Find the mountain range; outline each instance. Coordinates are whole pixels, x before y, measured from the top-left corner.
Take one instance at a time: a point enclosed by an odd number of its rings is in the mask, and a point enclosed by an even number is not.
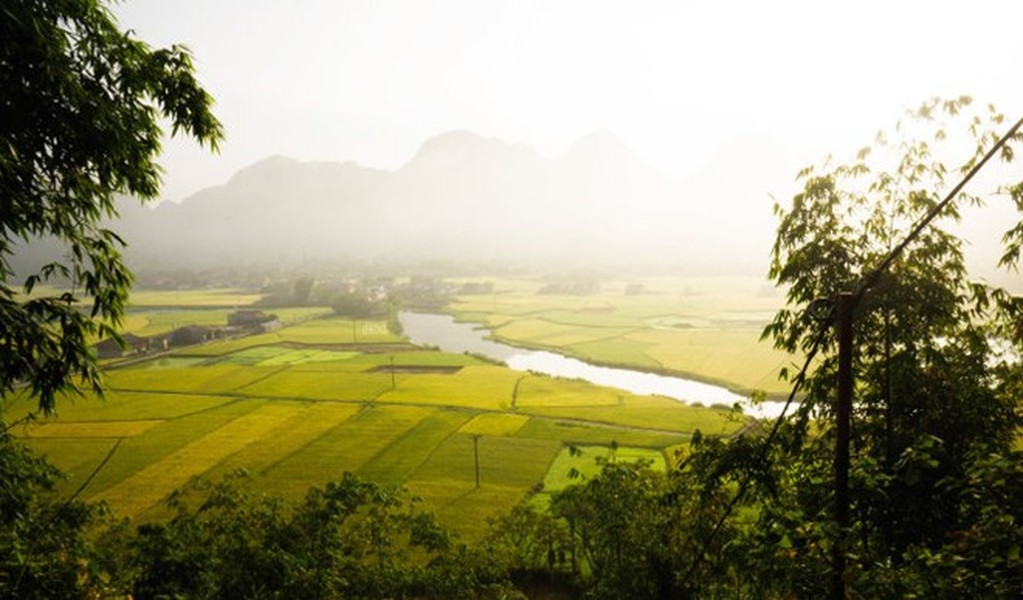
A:
[[[351,162],[302,162],[276,155],[242,169],[221,186],[206,188],[179,203],[163,202],[153,209],[128,198],[120,204],[121,219],[113,226],[130,244],[126,255],[137,270],[341,260],[346,262],[382,260],[558,261],[613,264],[652,262],[667,265],[725,265],[764,273],[774,226],[765,176],[790,175],[770,142],[746,139],[718,155],[707,167],[678,182],[658,172],[609,131],[587,134],[559,158],[546,158],[526,145],[509,143],[465,131],[451,131],[426,140],[411,160],[393,171],[367,168]]]

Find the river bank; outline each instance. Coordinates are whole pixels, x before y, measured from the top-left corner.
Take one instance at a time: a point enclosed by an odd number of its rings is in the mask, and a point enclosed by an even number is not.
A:
[[[460,353],[466,352],[478,354],[503,362],[515,370],[532,371],[560,377],[575,378],[644,395],[660,395],[691,404],[698,403],[705,405],[722,404],[727,406],[740,405],[745,413],[760,417],[772,417],[780,413],[784,402],[771,399],[752,404],[747,397],[723,386],[669,374],[655,373],[630,367],[600,365],[546,349],[538,350],[518,347],[487,337],[486,329],[472,323],[458,322],[451,315],[407,312],[403,311],[397,315],[405,333],[413,343],[438,347],[444,351]]]

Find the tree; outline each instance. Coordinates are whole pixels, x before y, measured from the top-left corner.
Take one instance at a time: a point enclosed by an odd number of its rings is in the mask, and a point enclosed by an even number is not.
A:
[[[296,280],[293,284],[292,301],[294,306],[308,306],[312,291],[316,281],[310,277],[303,277]]]
[[[479,597],[478,591],[491,586],[507,589],[501,569],[485,569],[485,557],[472,555],[463,547],[454,547],[450,536],[402,490],[384,488],[345,473],[338,481],[310,489],[302,502],[290,502],[246,490],[244,473],[236,473],[215,484],[198,479],[169,499],[177,514],[167,522],[141,525],[136,536],[129,538],[125,554],[135,580],[127,582],[134,597],[299,598],[432,598]]]
[[[54,411],[56,395],[89,387],[100,391],[100,376],[87,342],[94,336],[119,338],[116,329],[123,314],[132,276],[119,252],[125,243],[112,231],[101,226],[101,220],[116,216],[115,196],[126,193],[146,200],[158,194],[161,167],[155,162],[161,147],[160,119],[168,119],[173,134],[184,132],[215,151],[223,136],[222,127],[211,112],[212,98],[196,81],[190,52],[181,46],[155,50],[120,29],[101,0],[9,0],[0,9],[0,395],[26,382],[44,411]],[[66,248],[66,259],[44,265],[34,274],[14,274],[9,260],[21,242],[50,236]],[[38,282],[54,281],[71,287],[57,296],[20,298],[12,279],[25,275],[24,292],[30,295]]]
[[[54,489],[60,473],[43,459],[35,456],[6,430],[0,430],[0,598],[35,598],[82,597],[99,593],[105,586],[99,575],[100,565],[86,534],[86,529],[95,519],[98,508],[71,499],[61,500]]]
[[[788,305],[764,331],[779,347],[792,351],[820,348],[820,357],[806,380],[804,399],[795,420],[782,426],[767,456],[771,465],[747,463],[741,468],[763,470],[754,481],[758,520],[733,542],[752,564],[750,588],[800,596],[819,596],[827,593],[827,581],[818,574],[828,567],[828,549],[844,535],[851,563],[844,575],[858,593],[870,596],[1014,595],[1023,591],[1023,567],[1004,568],[1021,533],[1011,508],[995,500],[1019,484],[1018,455],[1011,448],[1020,426],[1020,351],[1023,301],[1006,290],[970,280],[963,257],[963,242],[951,230],[963,202],[981,204],[979,195],[963,193],[883,271],[873,272],[955,181],[980,161],[1001,134],[1005,119],[991,107],[977,108],[965,98],[928,101],[846,164],[826,163],[800,172],[803,188],[788,207],[776,207],[780,221],[770,274],[787,292]],[[838,358],[830,308],[839,292],[856,288],[866,275],[874,281],[855,313],[855,396],[852,472],[852,527],[848,537],[835,530],[831,520],[831,454]],[[1007,230],[1002,267],[1016,268],[1023,225]],[[1001,563],[976,558],[991,557],[993,522],[1004,523],[998,535],[1005,545]],[[1023,187],[1016,183],[1002,188],[1023,212]],[[958,169],[946,167],[950,153],[965,148],[970,153]],[[1006,161],[1013,157],[1011,144],[999,154]],[[973,583],[999,581],[998,588]]]
[[[331,303],[333,310],[340,316],[362,319],[386,316],[391,309],[388,300],[384,298],[372,298],[368,292],[363,290],[339,293],[332,298]]]

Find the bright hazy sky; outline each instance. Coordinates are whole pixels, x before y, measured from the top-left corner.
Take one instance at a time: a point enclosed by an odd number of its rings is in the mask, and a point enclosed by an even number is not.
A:
[[[129,0],[113,8],[121,23],[155,46],[184,43],[194,51],[201,80],[217,99],[216,110],[229,136],[217,158],[176,140],[166,145],[164,196],[176,200],[226,180],[236,170],[275,153],[302,159],[353,160],[365,165],[393,169],[408,160],[427,137],[452,129],[466,129],[507,141],[528,143],[547,156],[558,156],[583,134],[602,129],[613,131],[650,163],[678,178],[698,168],[730,141],[751,134],[774,138],[798,167],[829,152],[851,153],[899,116],[900,110],[935,95],[967,95],[995,104],[1013,120],[1022,114],[1023,2],[976,0],[711,1],[351,0]]]

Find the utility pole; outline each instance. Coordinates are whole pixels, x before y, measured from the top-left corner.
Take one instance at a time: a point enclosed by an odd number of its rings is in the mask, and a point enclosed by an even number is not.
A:
[[[834,460],[835,479],[834,502],[834,517],[838,532],[832,551],[832,600],[843,600],[847,597],[844,575],[846,567],[847,536],[849,527],[849,485],[851,417],[853,382],[852,364],[853,334],[853,314],[856,298],[851,292],[844,292],[839,295],[837,308],[838,346],[839,361],[838,368],[838,393],[836,405],[836,442]]]
[[[475,485],[476,489],[479,489],[481,485],[480,469],[478,445],[481,434],[472,434],[473,441],[475,473]]]
[[[395,370],[394,357],[392,354],[390,357],[390,365],[391,385],[391,389],[395,389],[396,385],[395,380]]]

